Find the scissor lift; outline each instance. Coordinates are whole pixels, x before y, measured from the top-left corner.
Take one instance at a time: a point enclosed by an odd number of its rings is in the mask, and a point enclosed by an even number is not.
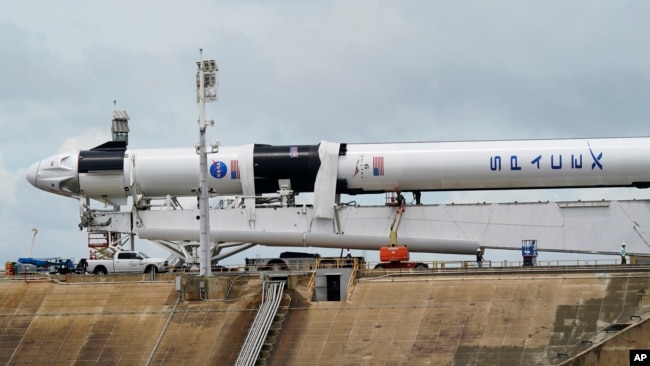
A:
[[[526,240],[522,240],[522,246],[521,246],[523,261],[523,266],[537,266],[536,259],[538,255],[537,246],[537,240],[531,239]]]

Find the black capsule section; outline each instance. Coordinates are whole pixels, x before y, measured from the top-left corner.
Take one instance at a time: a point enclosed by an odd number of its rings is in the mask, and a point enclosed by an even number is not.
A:
[[[279,180],[284,179],[290,180],[292,190],[296,192],[313,192],[317,173],[320,166],[320,160],[318,154],[318,145],[297,145],[285,146],[255,145],[253,156],[255,183],[255,189],[257,193],[267,193],[279,191]]]
[[[80,151],[79,156],[78,169],[79,173],[114,171],[124,171],[124,156],[126,149],[126,142],[122,141],[110,141],[94,148],[90,150],[84,150]]]

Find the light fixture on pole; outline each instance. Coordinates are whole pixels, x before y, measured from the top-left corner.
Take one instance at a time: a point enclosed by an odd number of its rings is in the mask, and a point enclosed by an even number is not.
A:
[[[211,246],[210,233],[209,210],[209,203],[207,177],[208,166],[207,161],[207,152],[205,140],[206,125],[205,112],[205,103],[217,100],[217,82],[216,73],[218,70],[215,60],[201,60],[197,64],[198,70],[196,75],[197,93],[197,102],[199,105],[199,132],[200,138],[197,150],[199,156],[200,174],[199,199],[200,221],[200,245],[199,249],[200,267],[200,275],[205,276],[211,276]],[[214,121],[211,120],[208,124],[213,125]],[[202,58],[202,49],[199,50]]]

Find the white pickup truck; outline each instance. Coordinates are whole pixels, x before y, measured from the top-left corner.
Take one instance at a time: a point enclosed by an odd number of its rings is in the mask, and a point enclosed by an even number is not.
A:
[[[161,258],[152,258],[143,253],[131,251],[122,251],[116,253],[112,259],[92,260],[87,260],[87,272],[96,274],[119,273],[141,273],[162,272],[166,272],[169,270],[168,261]]]

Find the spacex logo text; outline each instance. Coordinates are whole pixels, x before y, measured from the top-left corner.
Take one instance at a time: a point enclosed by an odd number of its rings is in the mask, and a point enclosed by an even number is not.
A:
[[[539,154],[530,161],[529,165],[522,165],[522,159],[517,155],[510,155],[509,159],[510,171],[519,171],[530,168],[539,170],[550,166],[551,170],[574,169],[583,169],[583,154],[551,154],[549,155]],[[589,144],[589,152],[592,159],[591,169],[594,170],[596,169],[603,170],[603,166],[601,160],[603,156],[602,152],[596,154]],[[490,171],[501,171],[504,160],[509,158],[503,158],[501,155],[494,155],[490,157]],[[568,156],[569,162],[565,161]],[[506,164],[506,170],[508,169]]]

